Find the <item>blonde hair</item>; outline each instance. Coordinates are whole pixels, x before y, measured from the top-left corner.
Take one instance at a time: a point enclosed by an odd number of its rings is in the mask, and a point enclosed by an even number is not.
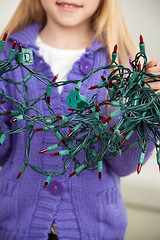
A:
[[[119,61],[123,64],[128,65],[128,55],[132,58],[134,57],[137,50],[136,43],[130,31],[124,16],[122,8],[119,0],[101,0],[100,5],[96,12],[93,16],[91,20],[92,25],[95,31],[96,38],[100,41],[104,43],[109,53],[110,59],[113,49],[114,45],[117,44],[118,46],[118,55]],[[45,24],[46,22],[46,14],[41,4],[40,0],[21,0],[19,5],[13,16],[6,27],[4,31],[8,31],[10,34],[19,30],[30,24],[34,23],[38,23]]]

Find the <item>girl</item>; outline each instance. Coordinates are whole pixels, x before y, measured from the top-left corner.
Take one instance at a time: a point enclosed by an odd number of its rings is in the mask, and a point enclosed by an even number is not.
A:
[[[126,212],[120,191],[120,177],[125,176],[136,170],[137,166],[137,157],[141,151],[139,147],[126,151],[122,157],[118,156],[112,161],[105,164],[102,181],[98,181],[94,171],[82,173],[79,177],[75,176],[69,179],[67,174],[54,177],[46,190],[42,187],[46,176],[34,173],[29,167],[20,179],[16,180],[17,173],[25,159],[26,140],[27,136],[25,132],[10,136],[0,149],[0,163],[3,167],[0,173],[0,237],[4,240],[34,240],[58,239],[111,240],[120,240],[124,239],[127,223]],[[9,49],[15,39],[25,48],[32,48],[34,55],[34,63],[32,67],[39,73],[51,79],[58,73],[58,80],[62,81],[74,79],[81,79],[93,69],[110,63],[113,47],[117,42],[119,51],[119,61],[123,64],[128,64],[128,55],[133,57],[137,50],[124,18],[119,0],[22,0],[16,12],[6,28],[10,34],[4,50],[1,54],[1,59],[5,59]],[[37,155],[40,149],[57,143],[56,137],[49,133],[39,132],[37,137],[33,137],[30,152],[30,160],[34,165],[46,170],[55,169],[63,160],[63,156],[59,156],[57,160],[50,160],[47,154]],[[67,84],[60,88],[54,88],[50,103],[56,114],[67,115],[66,97],[75,84]],[[45,90],[44,86],[31,78],[28,84],[28,98],[36,98]],[[22,80],[28,72],[23,68],[19,68],[6,74],[5,76],[16,81]],[[110,73],[105,70],[92,75],[89,82],[92,86],[98,83],[102,74],[106,76]],[[10,89],[10,85],[3,82],[1,84],[7,96],[11,92],[13,97],[20,101],[21,97],[16,95],[15,89]],[[154,59],[148,65],[148,72],[160,73],[160,66],[155,66],[158,61]],[[88,82],[84,82],[81,90],[86,97],[90,98]],[[8,118],[0,118],[4,131],[8,131],[10,127]],[[45,103],[38,103],[37,108],[45,115],[49,114]],[[99,94],[99,102],[105,99],[106,93],[103,88],[94,92]],[[150,142],[146,155],[146,160],[150,155],[154,146]],[[160,88],[158,83],[151,83],[152,88],[158,92]],[[73,165],[69,166],[68,172],[73,172]],[[8,104],[5,108],[12,109],[13,107]],[[84,154],[79,154],[80,159],[84,158]],[[130,141],[136,141],[134,135]]]

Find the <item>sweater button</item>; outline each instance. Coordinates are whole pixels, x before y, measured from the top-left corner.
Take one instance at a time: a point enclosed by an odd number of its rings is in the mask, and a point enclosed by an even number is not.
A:
[[[86,75],[87,74],[93,69],[93,67],[91,63],[92,62],[90,62],[87,60],[83,60],[80,65],[80,69],[82,73]]]
[[[51,181],[48,187],[49,191],[52,195],[56,196],[60,195],[63,191],[63,187],[61,183],[57,181],[53,180],[55,181]]]

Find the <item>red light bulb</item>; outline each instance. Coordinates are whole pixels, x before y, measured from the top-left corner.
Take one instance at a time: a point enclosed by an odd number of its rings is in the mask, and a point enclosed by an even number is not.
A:
[[[32,130],[35,132],[43,131],[43,128],[38,128],[36,129]]]
[[[116,53],[117,53],[117,47],[118,49],[117,43],[114,47],[114,48],[113,52]]]
[[[43,188],[46,188],[48,186],[48,182],[45,182],[43,186]]]
[[[137,173],[138,175],[140,173],[142,166],[142,164],[138,164]]]
[[[6,39],[8,35],[8,31],[6,31],[3,36],[2,40],[5,41],[6,41]]]
[[[134,69],[135,68],[133,64],[131,59],[129,59],[129,62],[132,68]]]
[[[59,156],[59,152],[55,153],[50,154],[50,156]]]
[[[91,86],[88,90],[92,90],[97,88],[97,85],[93,85],[95,86]]]
[[[17,43],[16,39],[15,41],[14,39],[11,49],[15,49],[15,47]]]
[[[73,111],[76,110],[71,107],[67,109],[70,111]]]
[[[58,79],[58,74],[53,78],[52,82],[56,82],[57,77]]]
[[[74,172],[69,175],[68,178],[70,178],[76,174],[75,170]]]
[[[138,65],[138,72],[142,71],[141,70],[141,64],[139,60]]]
[[[98,178],[100,182],[102,178],[102,172],[98,172]]]
[[[21,52],[22,52],[22,46],[20,42],[18,46],[18,51]]]
[[[140,44],[143,44],[144,43],[143,38],[142,34],[141,36],[140,34]]]
[[[102,103],[111,105],[111,102],[106,100],[102,101]]]
[[[62,117],[59,115],[57,115],[56,118],[62,120]]]
[[[99,112],[99,104],[97,102],[95,112]]]
[[[71,132],[67,135],[67,139],[73,135],[75,133],[73,131],[69,131]]]
[[[17,180],[18,179],[21,177],[21,173],[20,172],[17,176]]]
[[[40,154],[48,151],[47,148],[42,150],[38,153]]]
[[[112,88],[112,81],[109,81],[109,88]]]

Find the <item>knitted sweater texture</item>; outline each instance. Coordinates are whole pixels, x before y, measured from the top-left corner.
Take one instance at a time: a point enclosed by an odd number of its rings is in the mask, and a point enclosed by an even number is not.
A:
[[[120,185],[120,177],[128,175],[136,170],[140,151],[139,147],[126,151],[122,156],[118,156],[110,162],[105,161],[103,174],[101,182],[98,180],[96,171],[84,171],[78,176],[68,178],[69,174],[74,171],[74,166],[72,163],[65,174],[65,175],[54,177],[48,188],[44,189],[43,186],[46,176],[36,173],[28,167],[19,180],[16,177],[23,162],[25,162],[26,155],[27,132],[9,135],[0,149],[0,164],[2,168],[0,172],[0,239],[7,240],[47,240],[50,230],[50,226],[53,221],[56,223],[59,240],[120,240],[124,239],[127,223],[126,211],[121,194]],[[52,73],[50,67],[38,53],[38,49],[35,45],[36,38],[42,26],[38,24],[33,24],[10,36],[0,57],[2,60],[6,57],[14,39],[25,48],[32,48],[34,55],[34,63],[30,68],[52,80],[57,73]],[[37,154],[40,150],[57,143],[57,140],[53,133],[45,132],[39,132],[32,138],[30,153],[30,162],[36,166],[46,170],[54,170],[62,163],[64,156],[55,157],[54,159],[48,154]],[[108,55],[103,45],[94,40],[91,46],[87,47],[85,53],[74,63],[72,68],[67,77],[67,80],[76,80],[84,78],[87,64],[92,68],[92,69],[109,64]],[[61,95],[56,88],[53,89],[51,100],[51,105],[57,115],[61,114],[65,116],[68,112],[66,102],[66,98],[70,90],[75,88],[75,84],[64,85]],[[89,77],[88,81],[83,82],[81,89],[82,94],[90,100],[93,94],[99,94],[98,102],[104,100],[106,95],[106,89],[96,89],[93,91],[86,90],[101,81],[101,75],[107,75],[109,72],[102,70]],[[33,77],[27,82],[28,90],[28,98],[37,98],[40,94],[45,92],[45,85]],[[21,81],[28,73],[24,68],[20,67],[19,68],[6,74],[5,76],[16,81]],[[0,117],[0,123],[7,132],[12,127],[16,128],[25,125],[24,121],[10,124],[10,117]],[[18,95],[15,89],[3,81],[0,84],[7,94],[15,98],[19,101],[22,101],[22,97]],[[40,101],[36,106],[44,115],[49,115],[48,108],[45,102]],[[1,104],[1,111],[13,109],[10,103]],[[149,157],[154,145],[150,143],[145,158]],[[84,152],[78,154],[78,159],[84,159]],[[136,141],[137,139],[134,134],[129,141]],[[30,116],[35,115],[35,111],[30,110]]]

